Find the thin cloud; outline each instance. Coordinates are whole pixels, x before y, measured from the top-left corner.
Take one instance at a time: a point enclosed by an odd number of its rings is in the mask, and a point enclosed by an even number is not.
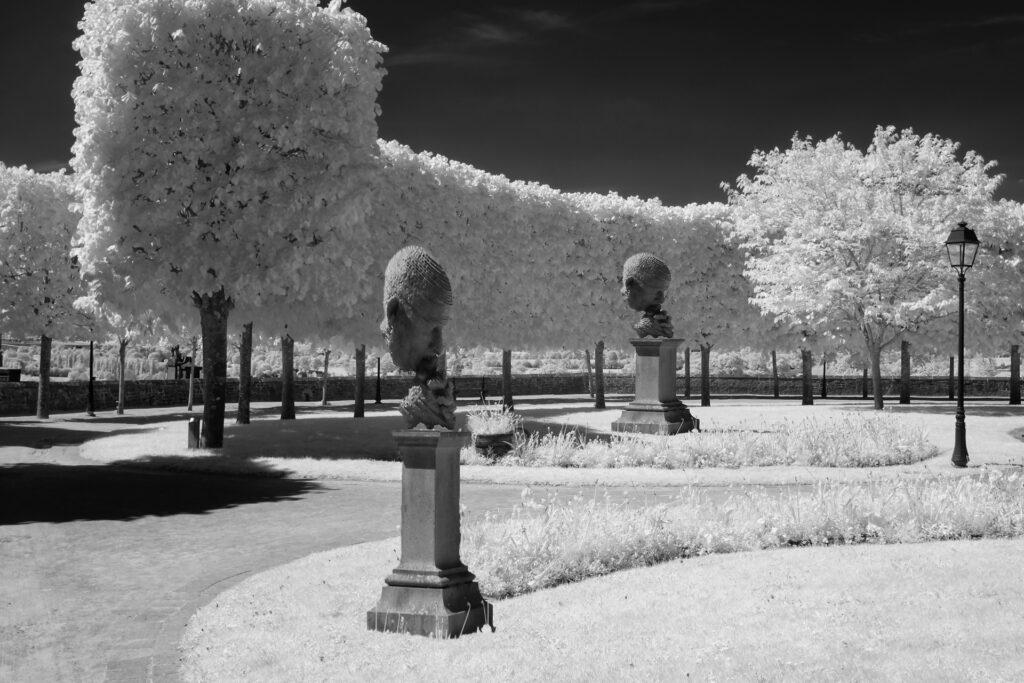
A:
[[[501,10],[491,15],[475,13],[461,13],[452,17],[455,28],[444,33],[434,33],[434,39],[404,52],[391,54],[387,60],[388,65],[446,64],[468,66],[493,65],[507,61],[500,57],[486,54],[490,48],[527,45],[537,40],[541,34],[573,28],[573,23],[567,15],[549,10],[525,10]]]

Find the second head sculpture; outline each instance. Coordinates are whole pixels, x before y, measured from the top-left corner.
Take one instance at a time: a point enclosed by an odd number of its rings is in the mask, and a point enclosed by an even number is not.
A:
[[[661,306],[665,299],[665,293],[671,281],[671,273],[665,261],[650,253],[642,252],[630,256],[624,264],[622,277],[623,287],[621,291],[631,309],[643,312],[643,317],[632,326],[641,337],[672,337],[673,329],[670,316],[664,312]]]
[[[421,424],[429,429],[438,426],[450,429],[455,428],[453,385],[439,365],[440,357],[444,350],[442,328],[448,321],[453,300],[450,282],[443,268],[424,248],[409,245],[398,251],[391,259],[386,267],[383,297],[384,317],[380,327],[393,361],[399,369],[416,373],[416,382],[399,407],[409,429]]]

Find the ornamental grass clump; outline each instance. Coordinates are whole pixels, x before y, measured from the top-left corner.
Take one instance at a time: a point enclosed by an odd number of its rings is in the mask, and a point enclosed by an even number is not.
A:
[[[463,527],[463,557],[477,576],[482,591],[491,598],[505,598],[614,571],[698,555],[797,546],[867,543],[900,543],[1024,535],[1024,478],[993,470],[980,477],[906,478],[857,484],[830,482],[784,488],[739,489],[713,498],[705,488],[685,488],[671,504],[650,505],[634,501],[613,502],[608,495],[561,499],[555,494],[539,499],[530,488],[524,489],[523,500],[511,518],[499,522],[493,515]]]
[[[836,467],[860,467],[908,464],[934,457],[938,449],[926,439],[925,431],[892,415],[855,413],[825,418],[813,417],[794,422],[746,424],[721,430],[711,430],[672,436],[662,436],[630,433],[594,438],[577,431],[524,435],[518,433],[513,451],[499,462],[505,466],[596,468],[648,467],[674,469],[718,467],[735,468],[756,466],[797,465]],[[463,464],[481,464],[485,462],[465,454]]]
[[[522,417],[501,403],[487,403],[471,407],[466,411],[467,419],[467,429],[475,434],[488,435],[513,433],[521,431]]]

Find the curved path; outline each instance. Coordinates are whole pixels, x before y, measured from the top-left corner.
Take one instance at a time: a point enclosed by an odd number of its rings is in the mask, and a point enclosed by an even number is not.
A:
[[[177,646],[188,617],[222,590],[249,575],[318,551],[396,536],[400,507],[400,487],[394,483],[301,481],[130,470],[75,462],[74,448],[64,447],[57,464],[23,464],[5,468],[0,483],[0,554],[0,681],[178,681]],[[519,499],[521,486],[464,485],[463,501],[472,514],[510,509]]]
[[[252,574],[316,552],[396,536],[400,517],[400,484],[396,482],[318,481],[192,474],[104,465],[77,456],[78,444],[116,429],[136,429],[130,422],[104,429],[94,421],[69,420],[55,423],[26,418],[0,421],[0,681],[18,683],[89,681],[129,682],[178,680],[178,644],[189,616],[223,590]],[[462,483],[462,500],[470,519],[485,512],[508,513],[519,500],[523,486]]]

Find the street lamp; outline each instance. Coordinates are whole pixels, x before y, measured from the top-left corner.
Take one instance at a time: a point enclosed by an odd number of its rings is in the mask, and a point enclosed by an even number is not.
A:
[[[945,243],[951,267],[957,272],[959,287],[958,380],[958,392],[954,450],[952,456],[952,465],[965,468],[969,459],[966,444],[966,436],[964,402],[964,288],[966,271],[973,266],[979,245],[979,241],[974,231],[968,228],[966,222],[961,222],[951,232]]]

